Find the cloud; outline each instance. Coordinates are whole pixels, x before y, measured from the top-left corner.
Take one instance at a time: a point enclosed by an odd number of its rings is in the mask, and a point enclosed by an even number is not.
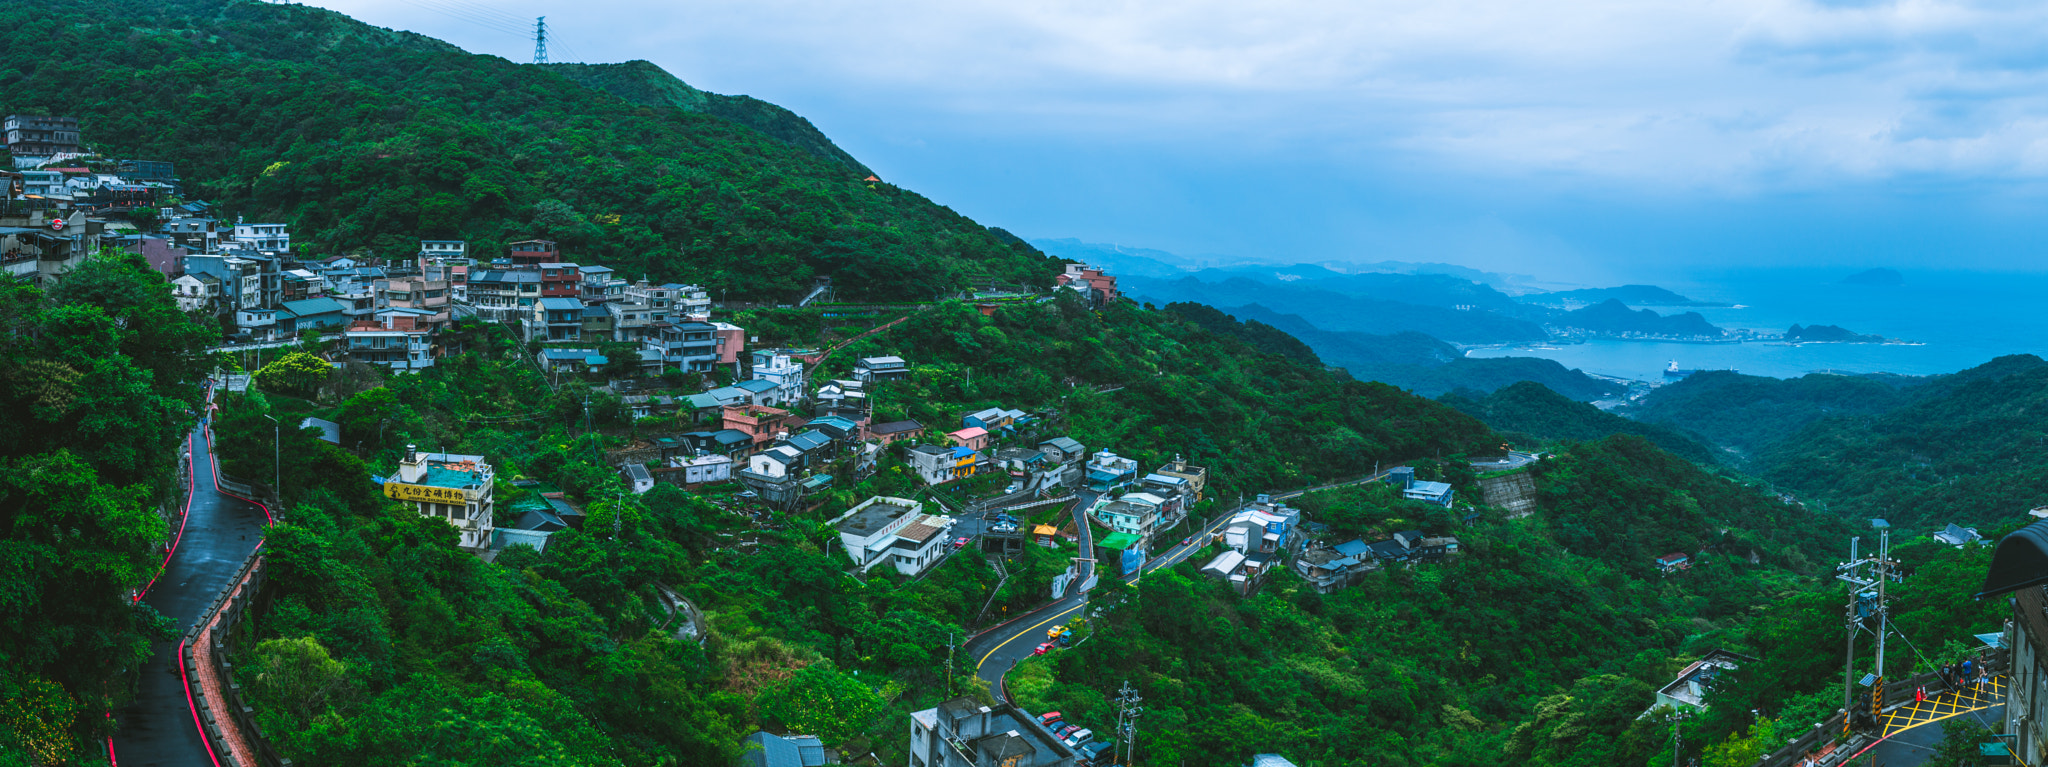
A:
[[[507,19],[548,13],[560,39],[596,60],[650,59],[704,88],[800,103],[870,102],[903,122],[1003,136],[1045,134],[1127,145],[1237,146],[1363,165],[1402,163],[1466,174],[1651,193],[1744,195],[1931,176],[2032,182],[2048,174],[2048,6],[2022,2],[1740,0],[1527,2],[1520,0],[1389,0],[1378,3],[1052,0],[1034,3],[919,0],[860,4],[821,0],[723,0],[686,4],[637,0],[590,0],[567,14],[536,1],[494,5]],[[437,31],[464,27],[458,17],[434,17],[410,0],[328,0],[322,4],[384,24]],[[516,39],[495,43],[520,56]]]

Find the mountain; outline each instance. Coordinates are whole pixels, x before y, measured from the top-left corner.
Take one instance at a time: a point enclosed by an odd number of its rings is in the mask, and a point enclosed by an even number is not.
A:
[[[697,89],[648,61],[637,60],[616,64],[557,63],[545,65],[546,69],[592,89],[608,93],[632,103],[660,107],[675,107],[684,111],[711,115],[748,127],[821,158],[840,163],[862,176],[872,175],[871,170],[840,148],[806,119],[782,107],[750,97],[715,94]]]
[[[1599,303],[1614,300],[1633,306],[1678,306],[1721,307],[1729,304],[1696,301],[1664,288],[1648,285],[1625,285],[1617,287],[1581,289],[1528,294],[1520,296],[1516,299],[1527,303],[1561,307]]]
[[[1701,337],[1719,338],[1726,332],[1711,324],[1701,315],[1695,312],[1666,316],[1647,309],[1633,310],[1618,300],[1609,299],[1595,305],[1565,313],[1552,320],[1555,325],[1588,331],[1599,334],[1637,334],[1662,337],[1695,338]]]
[[[1783,335],[1786,341],[1809,342],[1854,343],[1881,343],[1886,340],[1881,336],[1875,335],[1859,334],[1838,326],[1822,325],[1803,326],[1795,324]]]
[[[1858,417],[1884,412],[1908,399],[1899,389],[1909,378],[1815,374],[1789,379],[1744,375],[1731,371],[1703,371],[1657,388],[1621,412],[1642,422],[1680,426],[1744,457],[1751,457],[1813,422],[1828,417]]]
[[[790,301],[825,275],[847,300],[927,300],[984,280],[1045,287],[1058,266],[1033,249],[898,186],[862,181],[868,175],[794,115],[753,100],[702,95],[646,64],[547,68],[469,53],[420,35],[380,29],[316,7],[227,0],[28,0],[0,5],[0,21],[48,31],[38,42],[19,35],[0,41],[0,99],[16,109],[76,115],[85,145],[111,156],[175,160],[188,197],[208,198],[226,215],[290,224],[297,249],[316,255],[362,250],[398,257],[415,253],[421,238],[466,238],[475,254],[499,254],[507,242],[539,237],[558,241],[566,258],[610,266],[621,274],[693,282],[735,300]]]
[[[1189,259],[1164,251],[1107,244],[1087,243],[1072,238],[1060,239],[1033,238],[1027,242],[1049,255],[1098,266],[1120,278],[1139,277],[1176,278],[1197,268]]]
[[[1638,422],[1612,414],[1555,392],[1538,383],[1525,381],[1506,386],[1485,396],[1475,398],[1466,393],[1454,393],[1438,397],[1440,401],[1483,421],[1496,430],[1544,441],[1559,440],[1594,441],[1618,434],[1630,434],[1643,437],[1667,452],[1704,464],[1717,465],[1720,461],[1713,448],[1671,426]]]
[[[1118,283],[1127,294],[1157,303],[1190,302],[1219,306],[1235,306],[1250,303],[1286,307],[1321,329],[1385,335],[1414,331],[1455,343],[1476,344],[1539,341],[1549,337],[1537,323],[1484,311],[1461,311],[1451,308],[1366,298],[1336,292],[1270,284],[1238,276],[1218,282],[1207,282],[1191,276],[1177,279],[1135,278]]]

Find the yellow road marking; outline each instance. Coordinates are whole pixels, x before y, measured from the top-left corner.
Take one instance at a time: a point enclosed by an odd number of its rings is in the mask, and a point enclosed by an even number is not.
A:
[[[1051,622],[1085,607],[1085,599],[1080,604],[1054,615],[1035,625],[1023,630],[994,646],[977,661],[977,671],[984,665],[989,658],[1003,647],[1021,637],[1029,634],[1033,631]]]
[[[1992,707],[2002,702],[2007,677],[1993,677],[1989,690],[1950,691],[1893,711],[1885,715],[1883,735],[1887,737],[1912,728]]]

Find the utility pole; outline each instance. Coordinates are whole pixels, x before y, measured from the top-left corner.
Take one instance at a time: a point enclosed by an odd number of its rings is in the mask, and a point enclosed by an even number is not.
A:
[[[1875,670],[1871,693],[1871,711],[1874,717],[1881,713],[1885,678],[1884,661],[1885,641],[1888,631],[1887,582],[1891,577],[1892,562],[1889,558],[1889,530],[1881,531],[1879,551],[1876,556],[1859,557],[1860,537],[1851,539],[1850,561],[1839,565],[1837,579],[1850,584],[1845,613],[1846,645],[1844,684],[1844,736],[1848,734],[1855,705],[1854,696],[1855,678],[1854,674],[1855,640],[1857,632],[1864,629],[1865,616],[1860,602],[1867,595],[1872,597],[1871,616],[1878,619]]]
[[[1122,685],[1115,702],[1119,709],[1117,730],[1126,744],[1123,764],[1130,765],[1134,757],[1137,720],[1143,710],[1138,704],[1143,700],[1126,680]]]
[[[537,17],[534,34],[535,40],[534,64],[549,64],[546,48],[546,33],[545,16]]]
[[[955,644],[954,633],[949,632],[948,646],[948,654],[946,662],[947,699],[952,699],[954,686],[954,662]]]
[[[281,500],[282,493],[281,488],[281,423],[275,418],[265,413],[264,418],[274,421],[274,466],[273,491],[274,495]]]

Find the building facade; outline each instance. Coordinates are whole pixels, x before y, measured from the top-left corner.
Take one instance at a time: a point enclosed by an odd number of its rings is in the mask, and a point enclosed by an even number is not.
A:
[[[458,531],[461,546],[474,550],[486,549],[492,542],[493,520],[493,469],[482,456],[418,452],[414,446],[408,445],[406,457],[400,463],[397,472],[386,480],[383,486],[385,496],[393,499],[413,503],[421,516],[445,520]]]

